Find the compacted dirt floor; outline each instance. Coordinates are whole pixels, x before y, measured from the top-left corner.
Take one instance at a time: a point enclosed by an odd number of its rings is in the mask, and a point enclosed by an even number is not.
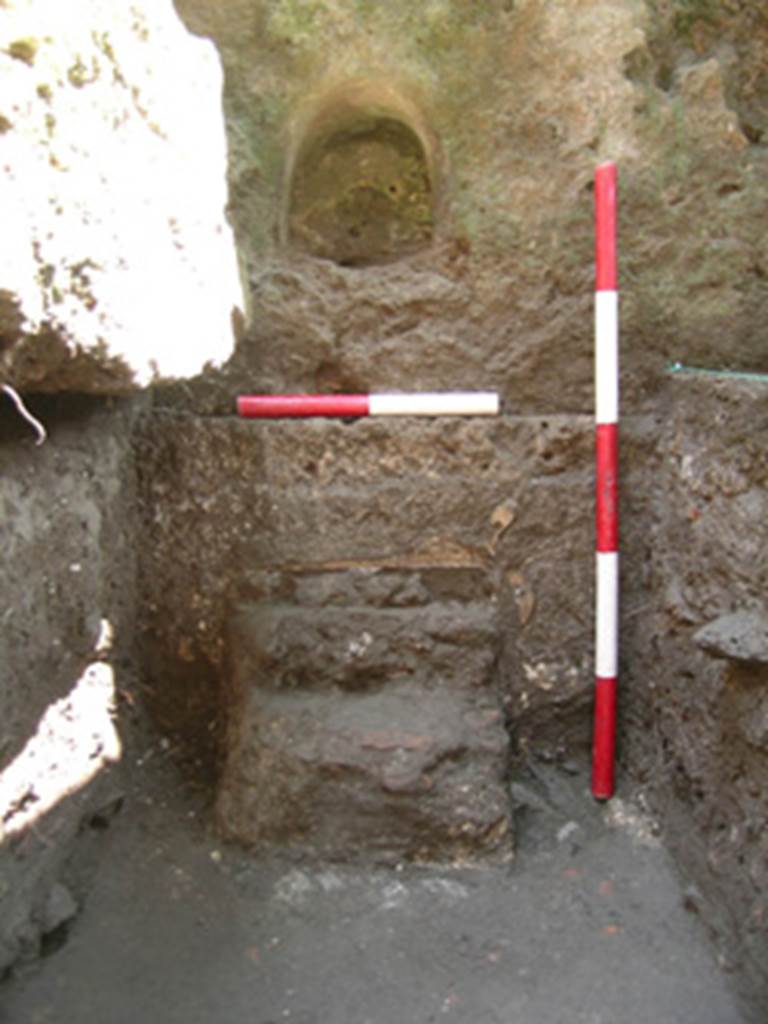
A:
[[[595,806],[587,792],[587,766],[569,764],[568,772],[535,762],[525,780],[516,784],[518,851],[513,864],[493,867],[308,864],[296,858],[254,859],[240,849],[221,846],[209,827],[205,801],[184,787],[162,746],[155,746],[133,765],[121,808],[79,867],[89,892],[83,908],[55,951],[20,969],[0,990],[0,1020],[5,1024],[431,1024],[734,1024],[746,1020],[729,988],[730,978],[708,945],[699,920],[655,834],[653,822],[628,800]]]

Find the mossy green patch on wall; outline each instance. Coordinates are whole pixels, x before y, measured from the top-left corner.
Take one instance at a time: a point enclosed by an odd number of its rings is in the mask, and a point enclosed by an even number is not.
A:
[[[279,0],[271,5],[267,23],[268,29],[275,37],[294,44],[302,43],[311,43],[313,34],[322,27],[322,19],[328,12],[327,5],[316,0]]]
[[[675,32],[682,36],[689,36],[698,22],[705,22],[711,24],[716,23],[723,12],[724,5],[718,0],[651,0],[651,5],[658,16],[671,19]]]

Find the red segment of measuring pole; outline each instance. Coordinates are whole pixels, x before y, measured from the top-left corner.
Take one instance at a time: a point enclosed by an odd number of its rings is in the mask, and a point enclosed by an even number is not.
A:
[[[592,776],[592,794],[597,799],[608,799],[613,795],[615,787],[615,755],[617,704],[617,679],[596,677],[595,697]]]
[[[596,256],[596,290],[617,290],[618,277],[617,270],[617,167],[612,161],[599,166],[595,173],[595,234]]]
[[[292,418],[321,416],[326,417],[361,417],[369,415],[369,397],[365,395],[321,394],[317,395],[300,394],[296,395],[259,395],[241,396],[237,398],[237,409],[239,416],[247,418]]]
[[[598,552],[618,552],[618,424],[597,424],[596,429],[596,548]]]

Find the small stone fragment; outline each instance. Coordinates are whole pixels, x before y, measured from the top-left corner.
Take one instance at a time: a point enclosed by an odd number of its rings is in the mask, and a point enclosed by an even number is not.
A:
[[[768,664],[768,616],[755,612],[738,612],[722,616],[704,626],[694,634],[694,641],[701,649],[714,656],[741,662]]]
[[[42,927],[43,934],[48,934],[70,921],[76,916],[79,910],[78,904],[69,889],[61,883],[56,883],[50,891],[43,914]]]

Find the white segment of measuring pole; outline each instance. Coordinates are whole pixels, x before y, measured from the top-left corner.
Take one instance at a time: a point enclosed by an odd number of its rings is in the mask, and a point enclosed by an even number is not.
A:
[[[596,632],[595,673],[598,678],[615,678],[618,673],[618,610],[619,580],[619,556],[617,552],[597,552],[596,557],[596,617],[597,627]]]
[[[498,394],[494,392],[456,392],[450,393],[382,394],[372,394],[369,398],[369,416],[441,416],[446,415],[469,416],[497,415],[499,411],[499,401]]]
[[[598,424],[618,423],[619,407],[618,338],[619,331],[618,310],[618,292],[613,290],[597,291],[595,297],[595,396],[596,404],[595,419]]]

